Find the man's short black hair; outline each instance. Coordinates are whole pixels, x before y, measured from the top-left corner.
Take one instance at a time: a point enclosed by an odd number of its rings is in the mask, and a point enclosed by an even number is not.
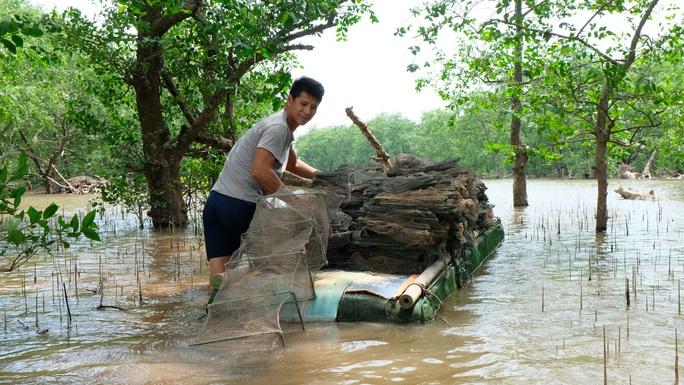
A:
[[[299,96],[303,92],[305,92],[313,97],[320,103],[322,100],[324,93],[324,88],[321,83],[311,78],[307,77],[301,77],[295,80],[290,90],[289,95],[295,98]]]

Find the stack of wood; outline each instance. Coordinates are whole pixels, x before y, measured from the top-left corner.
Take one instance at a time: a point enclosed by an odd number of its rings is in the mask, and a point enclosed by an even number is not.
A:
[[[98,191],[99,187],[107,182],[106,180],[100,177],[95,178],[88,176],[77,176],[72,178],[64,179],[62,184],[54,180],[51,181],[53,185],[52,190],[53,193],[62,193],[85,194],[93,193]]]
[[[332,265],[395,273],[411,273],[421,271],[441,255],[447,253],[450,258],[459,258],[465,248],[472,244],[477,235],[497,222],[485,192],[485,184],[452,160],[434,163],[410,155],[399,155],[388,170],[380,164],[358,169],[344,166],[332,172],[318,174],[311,187],[324,190],[338,197],[341,202],[339,210],[332,215],[332,232],[328,246],[328,259]]]

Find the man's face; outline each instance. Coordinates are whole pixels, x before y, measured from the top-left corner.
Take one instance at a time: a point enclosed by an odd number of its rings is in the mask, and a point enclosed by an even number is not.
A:
[[[285,109],[287,117],[288,126],[292,129],[307,123],[312,119],[316,112],[319,102],[312,96],[305,92],[303,92],[295,98],[289,95]]]

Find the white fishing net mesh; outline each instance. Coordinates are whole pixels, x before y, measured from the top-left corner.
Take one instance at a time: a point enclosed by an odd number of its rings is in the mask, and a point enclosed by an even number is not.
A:
[[[326,252],[330,228],[326,195],[322,192],[309,189],[283,190],[258,200],[255,214],[248,230],[243,236],[240,247],[232,256],[226,267],[224,278],[214,301],[209,305],[206,326],[191,344],[196,345],[234,342],[242,344],[246,338],[251,341],[268,341],[268,345],[272,346],[274,339],[282,344],[282,330],[279,323],[279,312],[284,303],[293,301],[298,308],[300,302],[315,298],[313,282],[317,271],[327,263]],[[259,347],[250,344],[254,349]]]

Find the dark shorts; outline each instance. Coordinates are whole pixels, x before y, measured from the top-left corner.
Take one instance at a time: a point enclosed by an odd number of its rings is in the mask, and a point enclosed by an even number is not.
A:
[[[211,191],[204,207],[203,214],[203,224],[207,259],[223,256],[228,256],[238,249],[240,245],[241,235],[246,232],[256,209],[256,204],[227,196],[214,191]]]

